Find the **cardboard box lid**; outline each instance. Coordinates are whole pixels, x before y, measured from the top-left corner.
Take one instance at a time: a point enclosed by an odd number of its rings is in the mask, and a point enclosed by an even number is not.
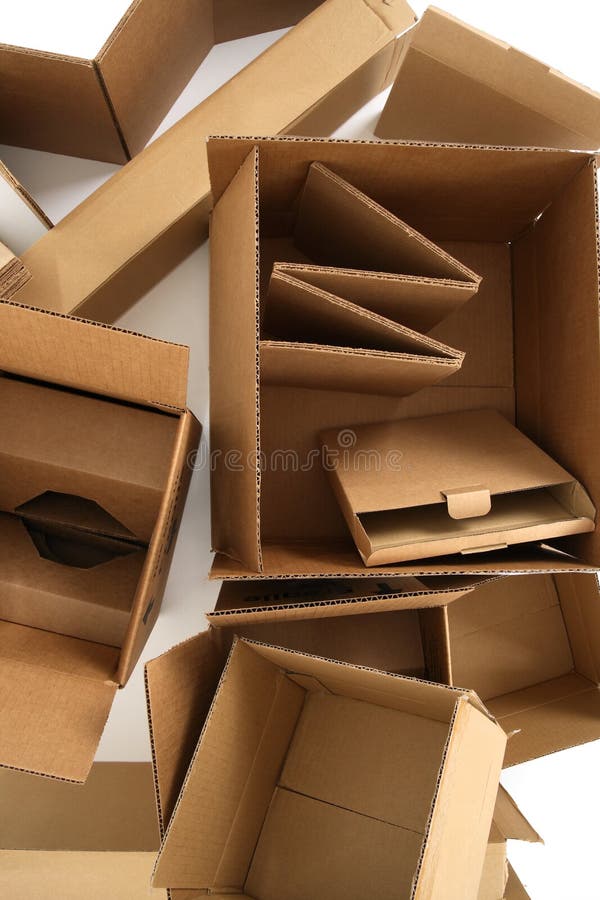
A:
[[[431,896],[438,896],[437,869],[441,878],[452,877],[457,893],[470,881],[477,884],[497,789],[493,774],[499,775],[505,740],[497,725],[490,720],[475,695],[439,685],[404,678],[254,642],[236,641],[227,666],[227,684],[236,686],[228,699],[220,692],[204,724],[203,741],[196,749],[157,861],[156,878],[161,883],[173,883],[190,888],[217,865],[227,882],[247,842],[248,835],[236,823],[235,834],[229,833],[229,800],[213,808],[207,797],[201,804],[204,811],[214,808],[210,817],[214,833],[211,841],[200,848],[192,839],[198,823],[197,801],[203,796],[209,774],[199,760],[208,754],[216,763],[224,751],[212,746],[216,739],[221,748],[228,746],[228,734],[221,734],[220,723],[227,723],[237,736],[234,743],[238,750],[260,730],[261,715],[269,708],[273,688],[271,673],[293,672],[288,690],[276,691],[274,697],[278,707],[286,695],[291,703],[280,706],[286,720],[301,698],[296,685],[313,686],[318,682],[325,690],[375,704],[413,711],[423,703],[431,706],[431,717],[448,723],[452,720],[450,742],[456,741],[469,760],[467,777],[445,767],[436,807],[440,814],[434,812],[430,820],[427,857],[416,877],[418,883],[415,896],[427,895],[427,883],[436,881]],[[239,704],[245,684],[263,712],[248,732],[242,722],[236,722],[227,713],[231,702]],[[456,838],[463,850],[459,853],[444,826],[447,814],[456,816]],[[474,832],[470,810],[479,809],[484,830],[483,843]],[[245,799],[247,811],[253,819],[262,805],[252,790]],[[260,750],[266,769],[271,771],[274,757],[268,741]],[[284,738],[286,728],[278,726],[271,735],[278,746]],[[220,836],[227,836],[227,859],[223,858]],[[258,687],[270,685],[264,694]],[[453,719],[453,712],[459,705],[461,709]],[[244,754],[247,763],[253,758]],[[257,683],[249,683],[256,676]]]
[[[20,255],[52,227],[52,223],[31,196],[4,164],[0,160],[0,241],[9,247],[16,255]]]
[[[189,348],[138,334],[8,302],[0,302],[0,369],[22,376],[142,404],[182,411],[186,407]]]
[[[497,412],[491,409],[460,412],[358,427],[353,433],[355,439],[348,453],[351,460],[373,451],[379,453],[382,466],[368,464],[360,466],[334,464],[335,473],[354,513],[398,509],[447,502],[449,513],[454,518],[483,515],[489,511],[490,495],[520,491],[573,481],[572,476]],[[339,448],[338,439],[340,433],[337,429],[325,433],[322,438],[325,447],[332,450]]]
[[[600,95],[502,41],[483,33],[437,8],[430,6],[408,38],[398,75],[375,131],[379,137],[523,146],[559,147],[594,151],[600,144]]]
[[[37,638],[36,630],[20,626],[12,626],[12,630],[21,629],[20,642],[6,643],[7,623],[2,623],[2,638],[4,643],[0,660],[0,731],[3,735],[0,750],[0,766],[68,781],[83,782],[87,777],[117,689],[117,684],[111,681],[105,652],[114,649],[52,634],[55,652],[59,654],[66,640],[85,645],[85,652],[93,645],[99,649],[98,657],[85,672],[83,658],[80,670],[60,671],[57,662],[51,659],[33,663],[36,654],[26,650],[31,637]]]

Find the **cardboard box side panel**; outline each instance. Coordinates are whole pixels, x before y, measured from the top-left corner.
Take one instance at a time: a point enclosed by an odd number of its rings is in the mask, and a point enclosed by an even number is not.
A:
[[[0,787],[5,813],[0,824],[0,846],[5,849],[22,850],[105,851],[157,851],[159,842],[155,810],[152,768],[150,763],[111,763],[94,763],[85,786],[69,785],[49,779],[40,779],[9,770],[0,770]]]
[[[517,425],[582,483],[598,509],[600,505],[600,476],[595,465],[596,450],[600,441],[600,399],[596,387],[600,380],[600,330],[598,324],[599,283],[598,278],[598,231],[595,165],[588,163],[551,203],[534,227],[535,286],[532,295],[537,301],[537,335],[529,343],[530,327],[524,324],[524,317],[528,315],[526,295],[518,296],[514,305],[521,310],[515,318],[517,405]],[[594,564],[600,563],[600,531],[567,539],[557,544],[579,558]],[[570,361],[575,347],[580,357],[591,362],[582,380]],[[522,381],[528,378],[532,366],[538,366],[534,377],[535,391],[522,398],[520,391]],[[527,352],[531,355],[522,375],[518,368]],[[574,295],[578,297],[578,311],[574,315],[571,300]]]
[[[555,577],[555,581],[574,659],[576,671],[596,684],[600,683],[600,596],[597,576],[593,575],[576,577],[564,575]]]
[[[26,664],[33,663],[38,668],[76,676],[98,682],[107,682],[113,680],[120,649],[96,643],[3,621],[0,621],[0,658]]]
[[[463,699],[459,702],[444,764],[440,774],[438,793],[433,806],[422,858],[414,889],[414,897],[464,900],[468,897],[476,897],[484,861],[506,743],[506,737],[498,726]]]
[[[116,684],[70,675],[30,663],[4,658],[0,660],[0,699],[2,744],[0,748],[0,765],[22,771],[70,781],[83,782],[87,777],[117,689]]]
[[[20,302],[68,313],[79,309],[92,296],[94,313],[104,321],[122,311],[204,239],[210,206],[208,199],[210,185],[202,141],[210,132],[280,133],[392,40],[392,32],[363,0],[329,0],[146,149],[62,220],[50,243],[43,238],[28,251],[26,263],[37,282],[37,290],[20,295]],[[160,255],[146,272],[137,259],[160,237]],[[163,237],[173,226],[182,228],[186,244]],[[108,284],[118,276],[117,297],[111,298]],[[98,229],[103,233],[103,254],[96,253]],[[190,214],[189,229],[179,223]],[[132,274],[127,271],[133,260],[135,268]],[[81,267],[81,258],[87,259],[85,268]],[[324,52],[318,53],[319,41]]]
[[[145,675],[147,706],[150,730],[160,833],[163,837],[171,817],[225,665],[227,653],[220,638],[210,631],[199,634],[146,664]]]
[[[282,0],[275,4],[268,0],[213,0],[215,38],[216,42],[223,42],[283,28],[297,23],[323,2],[323,0]]]
[[[141,151],[177,97],[214,44],[213,6],[220,8],[221,4],[210,0],[186,0],[166,5],[160,0],[142,0],[126,16],[101,50],[96,62],[130,157]]]
[[[260,433],[258,333],[258,269],[258,154],[253,150],[214,209],[211,228],[210,355],[210,405],[211,451],[221,451],[211,470],[212,543],[214,548],[245,562],[257,571],[261,568],[260,543]]]
[[[3,888],[6,894],[16,900],[49,897],[59,897],[63,900],[79,900],[83,897],[89,900],[144,900],[166,900],[166,893],[147,888],[155,854],[148,852],[86,852],[76,853],[61,851],[0,851],[0,863],[3,875]],[[196,895],[188,900],[196,900]]]
[[[154,873],[154,886],[217,889],[221,887],[241,889],[252,853],[290,740],[304,700],[304,690],[292,682],[271,663],[244,642],[237,642],[230,655],[163,842]],[[210,812],[211,836],[209,841],[199,842],[196,824],[199,809]]]
[[[97,325],[14,304],[0,303],[0,365],[5,371],[27,377],[142,404],[154,404],[181,409],[186,407],[189,348],[116,329],[107,329]]]
[[[32,52],[25,49],[0,46],[0,69],[2,85],[0,92],[0,143],[118,163],[126,162],[126,156],[113,117],[94,67],[90,61]]]
[[[161,506],[132,609],[129,627],[123,643],[117,678],[120,684],[125,684],[137,662],[148,637],[158,617],[174,551],[177,534],[181,520],[192,474],[190,455],[199,443],[201,427],[193,415],[189,411],[181,417],[177,440]]]
[[[505,900],[504,893],[507,877],[507,855],[506,842],[501,840],[497,842],[489,842],[487,848],[477,896],[477,900]]]
[[[579,136],[579,143],[572,145],[576,148],[591,150],[600,144],[600,129],[598,122],[600,111],[600,96],[588,88],[573,81],[539,61],[497,39],[475,29],[442,11],[431,8],[426,11],[413,35],[413,46],[469,77],[484,84],[530,109],[533,114],[537,113],[556,123],[558,140],[563,129]],[[538,146],[547,145],[535,140],[531,144]],[[548,146],[560,146],[554,142]]]

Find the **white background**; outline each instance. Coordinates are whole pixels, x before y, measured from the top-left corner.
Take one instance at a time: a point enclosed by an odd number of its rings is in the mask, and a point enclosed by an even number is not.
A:
[[[544,840],[545,846],[511,843],[509,855],[533,900],[600,900],[600,874],[598,833],[600,741],[513,768],[503,774],[503,782]],[[214,605],[219,586],[206,581],[211,560],[209,532],[209,493],[207,472],[195,472],[161,614],[131,681],[117,696],[96,757],[100,760],[146,760],[150,759],[142,671],[143,663],[205,627],[203,613]],[[439,6],[600,91],[600,3],[596,0],[572,0],[567,6],[536,0],[447,0]],[[189,404],[206,428],[208,416],[207,352],[208,256],[205,244],[133,307],[120,321],[123,326],[154,336],[189,344],[192,348]],[[14,4],[3,4],[0,41],[88,57],[95,55],[128,3],[124,0],[99,0],[87,3],[76,0],[21,0]],[[113,165],[2,146],[0,156],[55,223],[119,168]],[[215,47],[161,125],[160,134],[279,36],[282,31]],[[364,108],[337,133],[344,137],[369,137],[385,99],[384,94]],[[425,2],[411,3],[419,15],[425,10]]]

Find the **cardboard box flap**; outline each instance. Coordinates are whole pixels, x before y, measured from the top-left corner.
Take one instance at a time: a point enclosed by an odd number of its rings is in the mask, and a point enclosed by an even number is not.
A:
[[[514,800],[501,784],[498,791],[493,819],[495,825],[499,830],[504,839],[510,839],[531,842],[543,842],[541,837],[534,829],[517,806]]]
[[[600,95],[502,41],[483,33],[437,8],[429,7],[410,36],[410,42],[396,81],[376,129],[378,137],[526,146],[557,147],[592,150],[600,146]]]
[[[0,765],[31,773],[69,781],[84,782],[90,770],[117,688],[117,684],[50,669],[44,666],[34,666],[16,659],[0,658],[0,731],[3,736],[0,751]]]
[[[514,869],[509,862],[508,867],[508,878],[505,889],[504,900],[530,900],[530,896],[525,889]]]
[[[355,439],[350,452],[359,461],[362,453],[377,452],[383,461],[383,467],[337,465],[335,469],[349,503],[356,513],[407,508],[446,502],[450,515],[457,519],[482,515],[490,508],[490,496],[573,482],[572,476],[530,441],[495,410],[477,410],[361,427],[354,432]],[[339,432],[333,431],[322,436],[326,447],[335,450]],[[400,455],[400,464],[393,463],[393,452]]]
[[[26,190],[15,178],[5,165],[0,160],[0,241],[9,246],[15,254],[20,255],[25,251],[52,226],[52,223]]]
[[[160,832],[164,834],[170,819],[225,664],[226,654],[214,632],[210,631],[200,634],[176,646],[161,656],[145,663],[145,684]]]
[[[189,348],[129,332],[11,303],[0,303],[0,369],[19,375],[142,404],[182,410],[186,407]]]
[[[0,242],[0,300],[5,300],[9,299],[30,279],[31,275],[21,260],[7,247]]]
[[[212,0],[215,38],[219,42],[229,41],[255,34],[262,33],[286,27],[294,24],[310,13],[313,9],[321,4],[322,0],[279,0],[275,5],[269,0]]]

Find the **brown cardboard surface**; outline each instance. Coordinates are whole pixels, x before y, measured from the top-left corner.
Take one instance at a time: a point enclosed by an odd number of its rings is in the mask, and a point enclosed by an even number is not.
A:
[[[376,129],[378,137],[417,140],[568,148],[594,150],[600,143],[599,113],[600,95],[499,40],[480,32],[443,11],[430,6],[410,34],[398,75]]]
[[[509,580],[501,588],[499,582],[482,585],[447,608],[449,647],[453,683],[467,685],[478,691],[507,733],[515,732],[507,748],[505,765],[512,765],[597,738],[600,733],[600,704],[598,698],[598,677],[593,662],[598,651],[594,621],[598,614],[598,584],[596,575],[528,575]]]
[[[188,897],[196,890],[220,890],[253,896],[301,897],[308,888],[313,896],[364,896],[365,866],[358,866],[355,879],[349,876],[366,845],[381,856],[382,867],[370,871],[385,895],[395,896],[401,871],[408,889],[418,858],[421,837],[384,819],[381,806],[385,803],[391,816],[416,815],[417,806],[407,802],[403,792],[389,792],[389,778],[364,765],[365,754],[379,754],[383,746],[391,768],[397,771],[397,755],[386,744],[390,728],[404,747],[408,721],[420,729],[427,748],[418,760],[423,769],[422,828],[446,831],[442,819],[428,808],[442,762],[442,790],[464,777],[473,760],[461,752],[473,739],[478,745],[477,773],[485,768],[486,789],[478,777],[471,784],[473,804],[486,793],[482,815],[483,835],[468,818],[471,871],[462,874],[462,863],[452,871],[462,892],[455,897],[474,896],[483,859],[505,740],[497,727],[485,715],[476,697],[425,682],[413,681],[263,644],[236,642],[203,728],[164,840],[155,871],[155,883],[186,889]],[[174,686],[190,698],[195,690],[184,681],[177,684],[176,674],[188,653],[209,646],[211,632],[168,653],[157,663]],[[338,741],[343,765],[328,779],[314,740],[339,764]],[[198,804],[210,813],[210,836],[199,842]],[[348,833],[348,841],[335,842],[326,865],[321,846],[333,834]],[[421,865],[411,896],[419,896],[430,874],[426,863]],[[287,816],[285,830],[277,826],[281,804],[292,803],[293,817]],[[159,702],[163,733],[169,734],[167,705]],[[302,847],[315,847],[315,856],[307,872]],[[440,733],[436,753],[426,736],[427,727]],[[351,783],[343,774],[348,766],[361,775]],[[274,856],[264,848],[272,836],[279,848]],[[356,715],[369,717],[369,727],[356,728]],[[340,877],[331,883],[331,864]],[[350,863],[348,847],[357,845]],[[392,854],[382,853],[383,848],[397,848]],[[353,740],[342,737],[351,728]],[[408,744],[407,752],[415,754],[415,746]],[[355,736],[366,745],[355,746]],[[414,773],[410,792],[416,790]],[[331,729],[333,743],[325,739]],[[247,880],[248,862],[254,856]],[[237,716],[231,717],[233,703]]]
[[[0,243],[0,300],[8,300],[30,279],[30,274],[20,259],[16,257],[4,244]]]
[[[156,820],[152,770],[150,763],[131,763],[110,762],[93,764],[85,785],[70,785],[50,779],[41,779],[9,770],[0,770],[0,786],[5,814],[0,825],[0,846],[3,850],[44,851],[123,851],[157,851],[159,839]]]
[[[282,139],[216,139],[209,141],[211,174],[216,202],[255,145],[259,147],[261,226],[266,237],[276,236],[293,211],[312,163],[317,161],[437,242],[483,277],[481,295],[460,306],[434,334],[466,353],[465,367],[446,382],[399,401],[375,395],[260,385],[260,430],[255,448],[267,462],[260,474],[252,464],[244,475],[248,486],[256,475],[255,503],[260,503],[260,540],[242,560],[234,524],[228,523],[228,541],[214,541],[219,551],[238,544],[229,564],[220,557],[214,572],[227,577],[248,577],[251,571],[271,577],[312,575],[331,576],[363,571],[358,555],[351,559],[344,524],[322,467],[314,461],[320,429],[479,408],[495,408],[516,425],[596,497],[593,444],[596,439],[597,380],[586,375],[598,365],[597,262],[593,161],[582,153],[515,149],[353,143]],[[547,550],[547,562],[580,570],[596,563],[596,534],[556,541],[556,549],[576,549],[576,561]],[[502,556],[449,561],[445,570],[430,562],[388,570],[389,575],[494,570]],[[574,315],[564,295],[568,283],[577,284],[582,292],[580,315]],[[521,571],[525,555],[512,550],[505,555],[505,570]],[[569,346],[584,346],[586,377],[580,358],[564,352],[563,333],[570,334]],[[585,412],[570,400],[579,382],[585,392]],[[294,470],[273,462],[276,453],[299,460]],[[574,247],[584,247],[585,262],[577,268]],[[483,334],[499,335],[491,354]],[[527,351],[543,336],[544,352]],[[552,297],[542,304],[535,299],[542,293]],[[581,229],[581,241],[572,241],[572,233]],[[239,435],[226,446],[242,446]],[[440,195],[446,199],[443,211],[436,202]],[[262,572],[255,564],[262,553]],[[532,563],[539,551],[527,554]],[[567,430],[558,422],[569,421]]]
[[[88,900],[106,900],[108,895],[113,900],[166,900],[166,892],[149,888],[148,884],[154,859],[154,852],[108,852],[24,851],[0,850],[0,860],[4,888],[14,900],[46,900],[50,897],[59,897],[63,900],[79,900],[83,896]]]
[[[209,133],[235,131],[276,133],[287,130],[309,112],[314,128],[328,134],[361,103],[382,89],[393,73],[394,34],[411,25],[415,17],[403,0],[390,4],[377,0],[368,4],[361,0],[328,0],[261,56],[162,136],[61,221],[51,241],[39,240],[23,259],[37,281],[36,290],[18,297],[21,302],[65,312],[74,312],[103,321],[111,321],[198,245],[206,235],[210,202],[210,187],[202,143]],[[102,233],[102,254],[97,252],[98,233]],[[350,78],[341,95],[332,92]],[[314,118],[322,103],[321,120]]]

